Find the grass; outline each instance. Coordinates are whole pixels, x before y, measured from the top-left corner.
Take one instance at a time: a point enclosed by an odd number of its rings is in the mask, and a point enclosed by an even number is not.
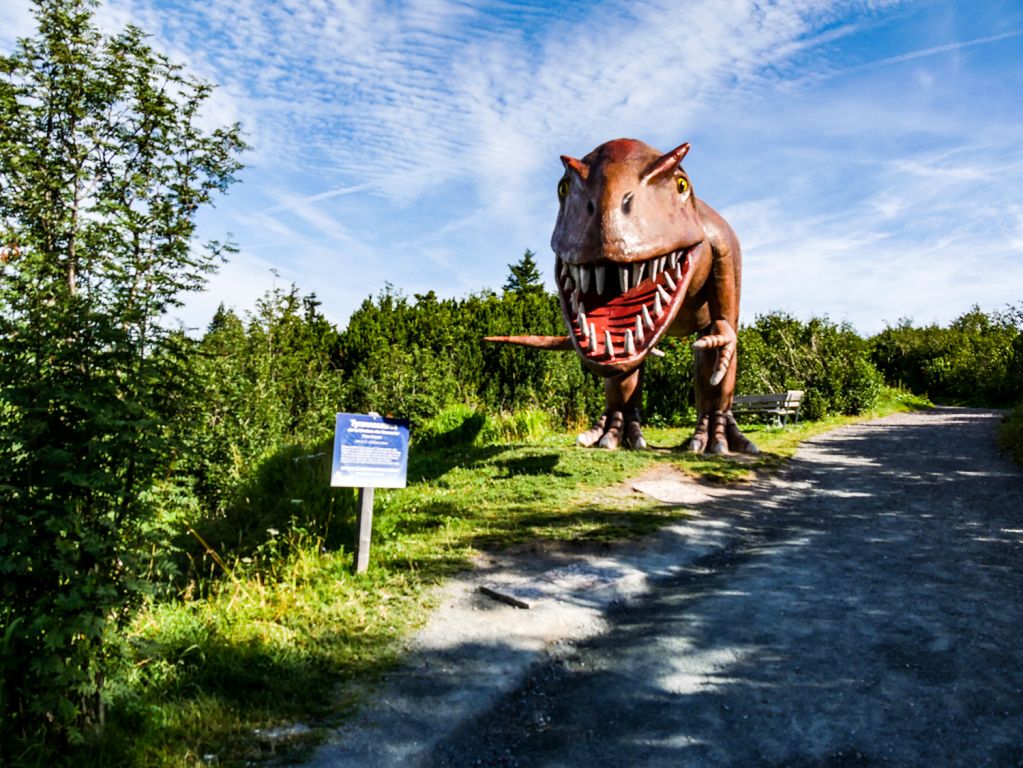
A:
[[[746,426],[763,453],[751,461],[724,457],[697,457],[668,449],[685,441],[688,429],[646,429],[652,451],[640,452],[575,449],[572,434],[551,433],[537,417],[507,417],[488,424],[469,411],[430,432],[411,451],[408,488],[376,492],[372,560],[367,575],[351,574],[351,553],[345,546],[327,548],[322,537],[300,525],[266,530],[263,541],[253,552],[225,561],[218,577],[191,583],[177,599],[147,604],[123,638],[127,661],[110,688],[111,717],[101,738],[75,755],[74,763],[110,766],[238,765],[311,746],[358,705],[363,691],[399,657],[402,641],[425,621],[433,605],[434,586],[459,569],[468,568],[479,551],[531,541],[598,542],[640,536],[687,512],[623,489],[626,480],[661,465],[720,482],[744,482],[756,473],[774,471],[806,438],[865,417],[926,406],[922,400],[891,391],[873,413],[856,418],[842,417],[781,428]],[[284,726],[299,721],[309,728],[287,730]]]

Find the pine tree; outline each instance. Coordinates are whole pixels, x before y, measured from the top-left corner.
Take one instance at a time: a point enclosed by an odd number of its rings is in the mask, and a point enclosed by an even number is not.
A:
[[[526,249],[521,260],[514,264],[509,264],[509,275],[503,288],[503,292],[516,294],[531,293],[539,293],[543,291],[541,275],[535,260],[535,253],[530,249]]]

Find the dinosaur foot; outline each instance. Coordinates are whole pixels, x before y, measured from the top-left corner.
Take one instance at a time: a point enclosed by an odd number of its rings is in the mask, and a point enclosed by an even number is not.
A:
[[[686,445],[687,450],[697,453],[708,453],[722,455],[733,453],[758,454],[760,449],[741,432],[731,412],[714,411],[709,414],[705,414],[698,419],[696,430]]]
[[[582,447],[596,447],[612,450],[617,448],[624,443],[625,447],[638,450],[647,449],[647,444],[642,434],[638,412],[634,410],[621,411],[617,410],[609,410],[604,413],[593,427],[577,436],[576,444]]]

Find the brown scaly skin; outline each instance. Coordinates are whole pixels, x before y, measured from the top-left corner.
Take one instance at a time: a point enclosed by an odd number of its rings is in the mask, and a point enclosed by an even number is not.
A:
[[[686,447],[700,453],[758,452],[756,446],[741,434],[731,413],[736,374],[736,349],[741,277],[741,251],[736,235],[720,215],[694,196],[689,178],[680,163],[690,148],[686,143],[664,155],[642,142],[619,138],[598,147],[581,160],[562,156],[565,173],[558,186],[560,208],[551,243],[556,255],[555,276],[568,338],[506,337],[491,339],[548,348],[573,348],[588,369],[605,378],[606,410],[595,426],[578,437],[578,444],[613,449],[624,443],[631,448],[645,448],[639,417],[644,360],[664,335],[687,337],[695,334],[697,429]]]

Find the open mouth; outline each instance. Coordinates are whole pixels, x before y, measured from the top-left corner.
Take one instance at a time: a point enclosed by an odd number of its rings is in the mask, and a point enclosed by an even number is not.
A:
[[[562,308],[576,349],[587,359],[604,364],[619,364],[642,359],[656,343],[675,316],[684,298],[688,283],[692,246],[643,261],[624,263],[605,260],[583,264],[569,264],[557,257],[556,272]]]

